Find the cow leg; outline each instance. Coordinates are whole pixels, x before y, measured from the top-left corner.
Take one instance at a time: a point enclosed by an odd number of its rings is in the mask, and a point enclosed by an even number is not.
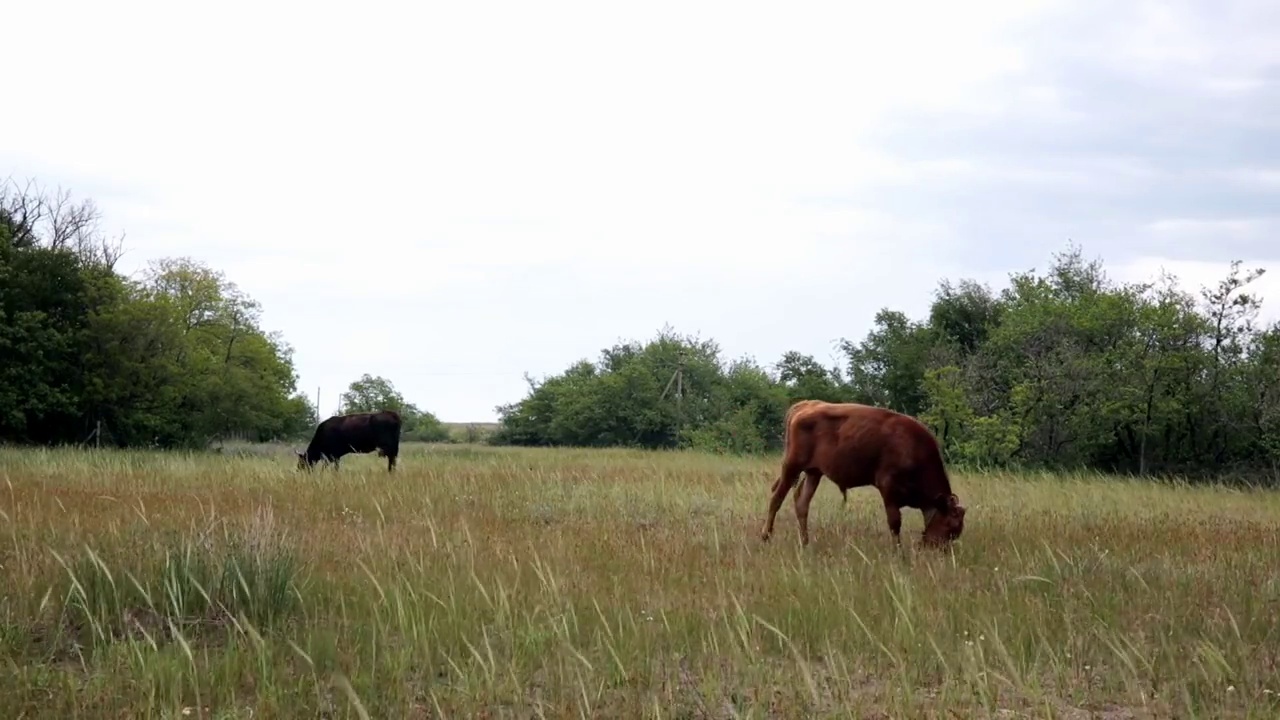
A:
[[[385,453],[388,459],[388,472],[392,472],[396,464],[398,456],[398,448],[399,442],[398,437],[385,448]]]
[[[798,523],[801,541],[802,545],[808,546],[809,542],[808,521],[809,505],[822,477],[821,473],[806,471],[805,476],[805,482],[797,492],[795,502],[795,511]]]
[[[768,507],[766,521],[762,530],[762,541],[768,541],[774,528],[775,518],[787,494],[795,484],[800,473],[800,469],[784,466],[779,477],[775,482],[773,488],[773,493],[770,499]]]
[[[842,496],[842,506],[847,506],[847,494],[848,488],[845,487],[836,482],[832,481],[840,492]]]
[[[816,493],[816,487],[819,486],[822,478],[822,472],[815,470],[806,470],[804,474],[808,482],[812,482],[815,487],[814,493]],[[800,501],[803,493],[803,484],[800,489],[792,495],[798,518],[799,516]]]
[[[881,494],[885,509],[886,517],[889,529],[896,542],[900,545],[900,535],[902,520],[900,507],[894,489],[901,486],[901,478],[882,472],[877,474],[875,485]]]
[[[881,492],[884,504],[887,522],[890,531],[894,537],[895,541],[900,545],[900,535],[902,520],[900,507],[894,501],[883,489]]]

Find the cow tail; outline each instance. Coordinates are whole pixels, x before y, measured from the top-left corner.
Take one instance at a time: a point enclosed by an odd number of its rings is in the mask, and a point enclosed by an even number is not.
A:
[[[788,407],[784,415],[783,432],[783,450],[784,462],[787,453],[789,441],[789,429],[791,422],[793,416],[799,403],[797,402]],[[781,475],[780,473],[771,486],[771,491],[776,492],[781,482]]]
[[[799,404],[799,401],[789,406],[784,416],[783,438],[784,450],[784,455],[789,442],[789,428],[793,417]]]

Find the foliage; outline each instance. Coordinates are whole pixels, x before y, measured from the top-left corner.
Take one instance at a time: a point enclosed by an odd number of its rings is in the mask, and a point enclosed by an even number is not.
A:
[[[927,317],[918,321],[888,307],[880,310],[862,341],[840,340],[845,368],[827,368],[802,353],[787,351],[769,374],[752,363],[724,363],[714,342],[681,337],[665,327],[650,343],[624,343],[605,350],[597,362],[581,359],[559,375],[532,381],[526,398],[498,408],[502,423],[491,442],[520,445],[683,447],[747,453],[778,449],[785,405],[804,398],[871,403],[918,416],[936,432],[950,462],[973,466],[1088,468],[1131,473],[1264,473],[1273,479],[1280,464],[1280,325],[1256,326],[1261,300],[1247,288],[1263,271],[1242,272],[1238,261],[1220,283],[1193,296],[1168,275],[1146,283],[1116,283],[1107,278],[1100,261],[1086,261],[1078,248],[1070,247],[1042,274],[1018,271],[999,294],[973,280],[941,281]]]
[[[525,400],[497,408],[503,425],[489,440],[495,444],[591,446],[629,446],[655,448],[697,447],[726,451],[757,451],[776,445],[788,398],[786,391],[749,360],[727,365],[721,362],[716,342],[681,336],[664,327],[656,338],[644,344],[636,342],[619,343],[603,351],[598,361],[580,360],[562,374],[539,382],[527,377],[532,392]]]
[[[201,446],[215,438],[237,435],[260,441],[304,433],[315,421],[314,409],[296,391],[291,349],[277,334],[264,331],[259,324],[260,306],[221,274],[187,257],[153,260],[139,281],[125,278],[112,269],[120,250],[97,232],[98,212],[91,202],[73,205],[64,191],[51,195],[31,185],[21,189],[10,183],[0,188],[0,393],[0,440],[44,444],[90,442],[122,445]]]

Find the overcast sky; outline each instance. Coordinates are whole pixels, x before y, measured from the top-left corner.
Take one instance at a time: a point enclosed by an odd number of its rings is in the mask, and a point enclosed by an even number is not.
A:
[[[878,307],[889,305],[922,316],[940,278],[974,277],[1001,288],[1012,271],[1043,267],[1072,240],[1121,279],[1149,279],[1165,266],[1192,288],[1221,279],[1233,257],[1272,271],[1258,283],[1271,318],[1280,305],[1280,5],[1259,1],[881,2],[480,2],[178,2],[23,0],[4,9],[5,110],[0,116],[0,175],[63,186],[100,204],[108,231],[127,231],[126,273],[160,256],[192,256],[221,271],[264,305],[264,327],[281,331],[294,347],[301,387],[333,412],[341,389],[365,372],[388,376],[409,400],[449,421],[494,420],[494,407],[525,395],[522,373],[550,374],[619,340],[651,338],[663,325],[717,339],[730,358],[748,354],[767,364],[793,348],[835,363],[834,341],[864,336]]]

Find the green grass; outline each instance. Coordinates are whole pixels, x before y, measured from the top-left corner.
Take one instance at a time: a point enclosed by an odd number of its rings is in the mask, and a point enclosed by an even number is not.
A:
[[[874,490],[851,490],[848,507],[826,480],[813,501],[810,548],[799,548],[792,502],[785,503],[770,543],[758,540],[776,460],[729,459],[700,454],[407,445],[394,476],[374,456],[347,457],[340,472],[297,473],[287,446],[224,455],[0,450],[0,717],[406,717],[851,717],[1272,717],[1280,716],[1280,493],[1189,487],[1083,477],[956,474],[954,485],[968,509],[966,534],[949,554],[916,549],[920,513],[905,513],[904,548],[895,552]]]

